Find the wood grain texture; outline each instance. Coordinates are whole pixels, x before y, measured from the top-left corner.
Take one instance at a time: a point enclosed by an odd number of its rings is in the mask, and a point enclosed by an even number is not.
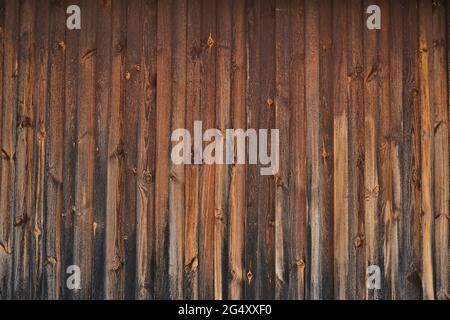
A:
[[[442,0],[179,0],[54,0],[0,1],[0,299],[448,299],[449,271],[449,59],[450,2]],[[279,170],[273,175],[261,176],[262,163],[250,164],[246,149],[246,164],[176,163],[171,162],[171,132],[184,127],[191,133],[192,147],[186,154],[198,156],[218,136],[194,145],[194,121],[202,121],[202,132],[216,127],[224,139],[227,129],[279,129]],[[81,30],[66,29],[67,5],[81,6]],[[381,30],[368,30],[366,8],[373,3],[381,8]],[[81,267],[81,289],[71,290],[66,284],[69,265]],[[380,266],[381,289],[367,288],[367,266]],[[234,148],[232,158],[236,160],[241,151]]]

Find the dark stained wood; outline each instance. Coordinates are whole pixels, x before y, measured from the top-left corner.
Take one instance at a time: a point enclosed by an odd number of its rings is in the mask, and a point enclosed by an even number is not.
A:
[[[45,229],[45,249],[44,272],[43,287],[44,285],[43,297],[50,299],[60,299],[62,296],[62,281],[63,277],[62,262],[62,239],[60,235],[62,231],[63,205],[63,175],[64,153],[64,112],[65,90],[65,57],[66,49],[65,40],[64,15],[65,9],[63,0],[56,2],[52,2],[50,6],[50,30],[52,30],[52,35],[49,40],[49,75],[48,84],[49,90],[54,93],[49,96],[48,109],[47,113],[48,117],[46,124],[47,139],[46,148],[46,166],[48,169],[47,182]]]

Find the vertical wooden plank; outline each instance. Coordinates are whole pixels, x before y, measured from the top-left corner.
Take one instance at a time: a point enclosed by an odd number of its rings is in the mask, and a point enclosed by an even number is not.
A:
[[[257,129],[259,115],[260,99],[259,95],[261,79],[260,78],[260,53],[259,49],[260,29],[260,1],[254,0],[250,0],[247,2],[247,28],[248,28],[246,49],[247,55],[247,81],[246,83],[247,129]],[[258,230],[257,226],[258,218],[258,169],[256,165],[249,165],[246,171],[246,186],[248,191],[246,194],[246,204],[247,206],[245,224],[245,291],[245,299],[257,299],[256,282],[259,276],[257,268],[257,238]]]
[[[310,281],[307,299],[319,299],[321,295],[320,282],[321,269],[320,256],[320,245],[319,240],[321,236],[320,217],[320,174],[319,169],[320,159],[319,122],[320,118],[319,109],[319,47],[319,2],[317,1],[305,1],[305,48],[309,48],[305,52],[305,96],[307,131],[307,172],[308,215],[311,226],[310,234],[311,232],[309,248],[310,262],[307,261],[307,266],[310,265]]]
[[[152,240],[154,224],[154,201],[155,187],[154,183],[155,157],[155,121],[156,99],[156,1],[152,0],[145,0],[142,4],[141,13],[143,17],[141,64],[141,106],[139,110],[138,139],[138,152],[137,209],[137,276],[136,298],[141,299],[148,299],[153,297],[153,290],[152,286],[154,282],[152,272],[154,253]]]
[[[289,282],[290,277],[289,272],[288,250],[289,246],[288,238],[290,226],[289,218],[290,214],[289,201],[289,196],[288,192],[290,188],[289,174],[290,170],[289,156],[291,143],[289,134],[290,130],[290,124],[289,120],[291,116],[289,77],[289,64],[290,54],[289,50],[290,44],[290,31],[289,27],[290,23],[290,3],[285,0],[277,0],[275,4],[275,78],[276,85],[275,98],[275,128],[279,130],[280,139],[279,144],[280,151],[279,158],[279,170],[275,176],[275,299],[286,299],[288,294]]]
[[[289,75],[290,91],[289,99],[291,112],[289,131],[291,146],[289,152],[290,156],[289,187],[289,215],[286,223],[290,225],[288,244],[288,265],[291,270],[289,274],[289,299],[305,299],[307,294],[310,269],[306,266],[309,262],[308,249],[308,232],[307,199],[307,131],[305,95],[306,46],[305,23],[305,11],[306,3],[302,0],[290,2],[289,14],[290,18],[290,60],[286,71]]]
[[[349,159],[349,201],[348,205],[350,214],[348,224],[349,240],[349,260],[348,269],[349,277],[347,283],[349,299],[364,299],[366,295],[366,273],[364,231],[364,208],[365,200],[364,177],[364,90],[363,64],[364,62],[363,49],[364,15],[360,14],[363,12],[363,4],[361,0],[352,0],[348,2],[349,9],[348,16],[349,25],[348,28],[348,62],[347,64],[349,80],[348,97],[348,112],[350,121],[348,131],[349,147],[348,151]]]
[[[15,200],[14,195],[16,140],[17,128],[16,124],[17,114],[17,100],[18,72],[19,6],[18,2],[9,1],[4,3],[4,29],[2,33],[4,36],[4,54],[2,58],[3,71],[1,75],[3,79],[2,92],[2,121],[0,141],[0,157],[1,161],[0,186],[0,292],[0,299],[13,299],[13,251],[14,245],[13,240],[14,228],[13,230]]]
[[[389,65],[390,73],[389,77],[390,81],[390,140],[390,147],[392,195],[392,200],[390,216],[384,218],[386,234],[385,271],[388,278],[389,292],[389,299],[397,299],[401,298],[401,288],[400,257],[399,219],[401,214],[402,202],[402,193],[401,174],[400,169],[402,165],[400,151],[402,147],[402,142],[403,112],[402,108],[403,98],[402,76],[403,64],[403,44],[402,40],[403,26],[403,16],[401,2],[390,2],[389,12],[390,16],[390,35],[389,44],[390,48]]]
[[[105,299],[119,299],[124,297],[125,276],[123,267],[124,251],[123,227],[124,215],[124,175],[125,165],[124,160],[125,154],[123,138],[123,118],[125,99],[125,81],[126,73],[125,68],[126,46],[126,4],[122,1],[113,1],[112,6],[111,30],[112,34],[111,89],[111,105],[108,117],[108,147],[106,213],[106,228]]]
[[[333,44],[332,33],[332,23],[333,19],[332,12],[332,2],[328,0],[323,0],[319,2],[320,11],[319,20],[320,48],[318,53],[319,57],[319,76],[320,90],[319,94],[320,126],[319,138],[320,152],[319,162],[320,186],[319,225],[321,229],[319,240],[320,251],[315,254],[318,254],[320,267],[319,272],[320,282],[317,288],[317,298],[324,299],[332,299],[334,290],[333,277],[333,262],[334,258],[333,251],[333,191],[332,186],[334,185],[333,168],[334,159],[333,148],[333,98],[331,77],[334,63],[332,53]]]
[[[219,0],[216,7],[217,13],[217,27],[216,72],[216,111],[215,127],[221,132],[223,140],[225,137],[225,130],[230,128],[231,124],[231,100],[231,69],[232,5],[232,0]],[[222,299],[227,297],[227,291],[226,280],[228,277],[226,265],[227,261],[225,248],[229,214],[228,202],[229,196],[229,165],[218,164],[215,168],[215,211],[214,234],[214,299]],[[225,160],[225,148],[221,156],[216,154],[216,161],[218,158]]]
[[[184,252],[184,299],[198,299],[198,241],[199,197],[199,181],[200,167],[197,165],[188,165],[185,171],[185,228],[184,243],[185,247]],[[200,30],[201,26],[200,19],[200,0],[188,0],[187,7],[187,44],[188,56],[186,70],[186,92],[188,93],[186,97],[186,129],[192,134],[194,131],[194,121],[200,120],[200,60],[202,52],[200,37]],[[195,151],[193,146],[190,157],[194,156]]]
[[[65,41],[65,9],[64,2],[60,1],[58,2],[52,2],[50,8],[50,35],[49,44],[50,54],[49,61],[50,65],[49,74],[49,90],[53,94],[49,95],[48,114],[48,120],[46,126],[47,137],[46,152],[47,187],[46,200],[45,243],[45,267],[44,274],[45,298],[53,300],[61,298],[62,262],[61,258],[62,230],[61,222],[63,211],[63,174],[64,152],[64,113],[65,91],[64,81],[65,77],[65,56],[66,52]]]
[[[155,249],[156,255],[155,274],[157,275],[155,279],[155,298],[162,298],[168,296],[169,287],[167,282],[168,276],[168,246],[169,242],[168,235],[169,166],[170,158],[169,151],[170,128],[171,102],[171,92],[172,88],[171,75],[172,49],[171,51],[172,35],[172,28],[168,22],[172,19],[171,11],[172,1],[158,0],[157,27],[158,32],[157,39],[157,90],[156,97],[157,101],[156,120],[156,161],[155,184],[157,187],[155,191]]]
[[[383,289],[381,291],[381,299],[387,299],[392,291],[393,280],[389,276],[387,271],[391,262],[388,258],[390,254],[391,240],[388,236],[391,228],[391,223],[394,219],[393,201],[392,164],[391,146],[392,141],[391,134],[390,85],[390,59],[391,49],[390,37],[392,33],[392,29],[390,17],[390,7],[388,1],[381,0],[379,4],[383,16],[381,29],[379,32],[379,54],[378,58],[380,67],[379,72],[379,82],[378,86],[379,98],[379,128],[377,140],[377,165],[379,173],[379,198],[378,209],[380,213],[380,217],[377,222],[377,229],[378,239],[384,239],[384,241],[378,241],[378,247],[380,259],[383,263],[380,267],[383,276],[381,280],[381,285]]]
[[[25,1],[20,4],[19,60],[17,66],[19,74],[18,115],[16,121],[17,128],[15,182],[14,228],[14,237],[13,254],[14,258],[13,269],[13,297],[16,299],[22,299],[31,298],[30,291],[30,245],[31,225],[30,221],[33,211],[33,165],[34,117],[34,110],[33,105],[35,65],[34,36],[34,26],[36,10],[36,1]]]
[[[257,295],[257,299],[273,299],[275,296],[275,188],[275,177],[268,175],[264,176],[260,174],[263,166],[259,164],[257,173],[259,186],[257,198],[258,200],[258,232],[257,237],[258,253],[256,285]],[[257,128],[271,130],[275,125],[275,58],[275,1],[271,0],[261,2],[260,20],[261,22],[261,32],[258,41],[260,56],[260,77],[261,85],[256,106],[259,116]],[[268,141],[267,145],[268,151],[271,144]],[[259,140],[258,150],[261,145]],[[266,136],[269,140],[270,135]]]
[[[341,300],[348,298],[347,292],[349,269],[349,252],[348,248],[349,240],[349,166],[349,134],[348,130],[349,122],[348,102],[349,82],[347,75],[347,47],[345,39],[347,32],[347,6],[340,1],[334,0],[332,4],[333,10],[333,30],[339,29],[341,32],[334,33],[332,55],[333,55],[332,84],[332,91],[334,99],[330,103],[333,107],[333,145],[336,146],[333,158],[333,177],[334,183],[333,188],[333,195],[334,199],[333,208],[333,224],[334,235],[333,239],[334,247],[334,298]],[[331,110],[323,110],[326,111],[331,112]]]
[[[433,259],[432,255],[434,219],[432,191],[432,177],[433,173],[432,144],[432,117],[433,111],[430,98],[429,61],[431,22],[432,14],[431,2],[424,0],[419,0],[419,59],[418,63],[419,73],[420,113],[420,133],[421,185],[421,269],[422,291],[423,299],[434,299],[434,290]]]
[[[66,58],[65,63],[65,78],[64,82],[65,90],[64,125],[64,140],[63,181],[63,202],[61,251],[62,271],[65,276],[61,278],[63,291],[62,295],[63,299],[67,299],[72,298],[73,292],[66,287],[66,271],[69,266],[73,265],[73,251],[74,231],[73,227],[75,212],[75,168],[77,153],[76,143],[77,125],[78,87],[79,83],[78,79],[79,67],[79,51],[80,31],[76,30],[68,30],[64,25],[66,40],[57,44],[63,49],[65,49]],[[65,8],[72,4],[76,5],[80,5],[80,1],[74,1],[68,0],[63,3]]]
[[[125,250],[123,265],[125,276],[125,299],[129,299],[135,295],[136,249],[136,209],[137,197],[136,193],[137,189],[137,126],[141,92],[140,87],[141,59],[140,55],[141,51],[142,31],[141,1],[131,1],[127,3],[126,67],[125,78],[125,91],[126,99],[124,117],[124,133],[123,137],[125,156],[125,173],[124,216],[123,235]]]
[[[402,252],[400,264],[404,279],[404,286],[401,299],[421,299],[420,264],[420,237],[414,236],[420,233],[420,123],[418,77],[417,71],[418,63],[418,12],[417,1],[404,1],[403,36],[403,113],[404,117],[403,128],[403,142],[401,167],[402,185],[402,217],[400,221],[401,239],[401,245],[400,252]]]
[[[364,170],[365,188],[365,227],[366,263],[365,268],[374,265],[382,267],[378,245],[379,237],[378,239],[379,195],[380,189],[378,171],[378,164],[377,160],[378,152],[378,142],[379,116],[380,108],[379,103],[380,63],[378,55],[379,51],[379,30],[372,30],[364,27],[364,78],[364,120],[365,172]],[[380,289],[370,290],[366,287],[366,299],[375,300],[379,298]],[[364,9],[372,4],[364,1]]]
[[[445,8],[450,9],[450,4],[439,1],[434,3],[432,14],[432,31],[431,68],[432,82],[429,84],[432,91],[432,99],[431,103],[434,107],[434,111],[431,125],[433,130],[434,148],[433,152],[434,166],[433,186],[434,190],[434,215],[435,219],[434,230],[435,284],[435,290],[436,298],[441,299],[448,299],[449,266],[449,213],[450,199],[449,182],[450,184],[449,171],[450,166],[449,159],[449,128],[448,71],[446,68],[446,55],[445,51],[448,50],[448,40],[445,35],[449,33],[445,23],[446,19],[450,22],[449,15],[445,13]]]
[[[183,164],[176,165],[171,162],[170,166],[169,195],[169,298],[173,299],[183,299],[183,250],[184,228],[184,199],[185,173]],[[173,82],[171,96],[172,101],[171,128],[172,133],[176,129],[185,127],[186,97],[186,25],[187,2],[184,0],[173,3],[173,19],[174,23],[173,27],[172,50],[173,54],[171,63],[172,81]]]
[[[35,192],[33,216],[31,218],[32,229],[30,266],[31,270],[31,298],[38,299],[43,297],[42,279],[44,264],[44,243],[43,239],[45,218],[46,214],[45,202],[46,178],[45,168],[46,160],[46,150],[47,102],[48,84],[47,80],[48,74],[49,26],[49,1],[44,1],[39,3],[36,9],[36,17],[34,29],[35,33],[35,51],[36,56],[35,61],[36,67],[34,83],[35,91],[33,102],[36,116],[34,121],[35,135],[34,155],[35,159],[34,170],[34,184]]]
[[[245,252],[244,233],[246,210],[246,170],[244,165],[235,165],[230,168],[229,189],[229,209],[228,230],[229,234],[228,239],[229,275],[229,280],[228,299],[244,299],[244,281],[245,273],[244,264]],[[246,10],[244,1],[237,0],[233,0],[232,4],[231,47],[231,100],[231,127],[243,129],[246,127],[246,107],[245,103],[246,91],[246,37],[247,33],[246,22]]]
[[[5,78],[3,73],[4,71],[4,67],[5,45],[5,24],[6,20],[5,15],[5,2],[3,1],[1,2],[0,3],[0,89],[2,93],[2,95],[0,95],[0,105],[3,111],[3,96],[4,96],[3,92],[4,78]],[[1,131],[3,122],[2,120],[3,116],[3,112],[0,112],[0,133]],[[3,157],[0,156],[0,179],[1,177],[1,172],[2,162]]]
[[[215,213],[214,202],[214,192],[208,189],[215,185],[215,166],[203,163],[200,175],[200,198],[199,253],[199,299],[210,299],[214,298],[214,263],[210,263],[214,260],[214,217]],[[203,131],[215,127],[215,113],[216,103],[215,99],[216,49],[217,45],[216,18],[216,0],[203,0],[201,6],[201,39],[204,50],[201,61],[201,77],[200,108]]]
[[[82,1],[81,8],[83,15],[83,20],[80,33],[79,58],[79,73],[78,77],[79,85],[77,119],[78,123],[76,144],[77,148],[75,190],[74,240],[73,257],[74,264],[80,267],[81,277],[81,288],[74,291],[74,299],[92,299],[92,271],[94,251],[93,244],[93,227],[95,159],[95,82],[96,50],[95,46],[96,32],[96,5],[90,1]]]
[[[107,198],[107,185],[108,141],[108,116],[110,108],[111,66],[112,39],[111,32],[111,22],[112,8],[111,1],[98,2],[97,10],[98,20],[97,18],[96,41],[96,81],[95,106],[96,110],[95,145],[95,177],[94,197],[93,236],[94,246],[93,275],[93,290],[92,294],[94,299],[104,299],[105,261],[105,237]]]

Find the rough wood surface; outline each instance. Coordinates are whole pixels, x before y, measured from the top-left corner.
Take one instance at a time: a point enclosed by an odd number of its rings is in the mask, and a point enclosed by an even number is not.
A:
[[[448,299],[449,263],[449,81],[450,2],[442,0],[106,0],[0,1],[0,299],[440,299]],[[279,170],[275,175],[261,176],[262,164],[174,164],[171,160],[171,131],[185,127],[194,138],[194,121],[203,121],[203,131],[216,127],[224,137],[226,129],[280,129]],[[66,29],[67,6],[74,4],[81,7],[81,30]],[[374,290],[366,287],[367,269],[371,264],[381,267],[381,288]],[[381,31],[366,28],[368,5],[381,7]],[[81,267],[81,289],[71,290],[66,284],[69,265]],[[195,146],[186,151],[194,156]]]

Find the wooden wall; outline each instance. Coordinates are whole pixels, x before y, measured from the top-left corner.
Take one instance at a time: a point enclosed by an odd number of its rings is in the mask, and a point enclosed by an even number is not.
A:
[[[450,4],[442,0],[246,0],[144,0],[116,1],[0,0],[0,299],[182,299],[444,299],[449,297],[449,101],[448,96]],[[280,170],[276,176],[260,176],[260,165],[175,165],[170,161],[171,131],[179,127],[193,131],[194,119],[203,121],[203,128],[280,128]],[[381,268],[382,288],[376,291],[366,289],[366,267],[375,264]],[[66,8],[73,3],[81,6],[81,30],[66,29]],[[366,8],[373,3],[381,7],[382,30],[368,30]],[[68,290],[66,269],[73,264],[81,268],[81,290]]]

